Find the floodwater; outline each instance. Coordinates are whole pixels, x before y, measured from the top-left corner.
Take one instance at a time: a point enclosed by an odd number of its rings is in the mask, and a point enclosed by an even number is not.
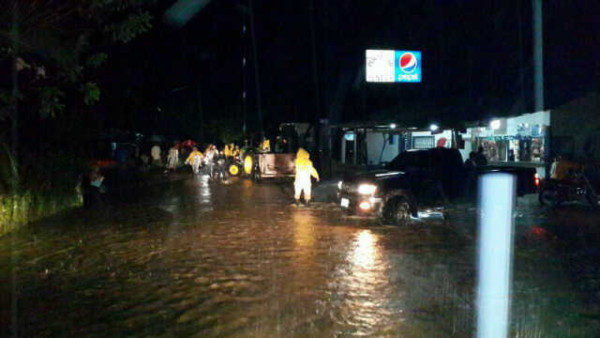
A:
[[[450,209],[446,220],[417,221],[403,228],[343,217],[335,204],[315,203],[309,208],[293,206],[291,183],[253,183],[239,178],[222,184],[209,182],[204,176],[184,176],[170,182],[154,185],[122,199],[121,204],[96,212],[78,210],[52,217],[0,239],[1,319],[2,336],[199,336],[312,337],[323,336],[470,337],[475,334],[476,235],[475,208],[467,205]],[[575,222],[593,228],[599,214],[577,206],[555,211],[543,210],[530,200],[522,200],[517,210],[511,314],[511,337],[595,337],[600,330],[598,240],[557,226]]]

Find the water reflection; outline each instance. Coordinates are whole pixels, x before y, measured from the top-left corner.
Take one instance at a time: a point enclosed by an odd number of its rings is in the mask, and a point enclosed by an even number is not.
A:
[[[242,196],[244,200],[250,200],[252,195],[252,191],[253,183],[251,180],[247,179],[242,179],[244,180],[241,180],[242,189],[242,193],[241,196]]]
[[[201,175],[195,177],[199,180],[199,184],[200,190],[199,188],[200,196],[200,203],[206,204],[211,202],[211,189],[209,183],[209,176],[207,175]]]
[[[300,211],[296,211],[292,216],[293,221],[294,225],[294,237],[296,246],[298,251],[302,253],[306,253],[309,249],[313,247],[315,239],[314,236],[314,231],[315,221],[314,217],[311,213]]]
[[[392,297],[392,287],[389,276],[389,267],[386,259],[383,255],[379,242],[379,237],[370,230],[363,230],[357,233],[346,255],[346,264],[339,266],[336,272],[336,292],[341,301],[339,318],[335,318],[347,328],[340,334],[366,335],[381,334],[391,325],[398,322],[398,318],[394,316],[394,309],[390,306],[389,302]],[[348,326],[353,327],[352,331],[348,332]]]
[[[180,208],[179,208],[181,201],[181,197],[179,196],[173,196],[173,197],[166,199],[164,203],[160,206],[160,208],[167,212],[168,212],[173,215],[176,215],[180,213]]]
[[[17,292],[12,292],[8,283],[0,284],[0,301],[16,294],[19,306],[16,317],[20,326],[19,336],[60,336],[73,331],[79,336],[237,336],[272,337],[386,336],[407,337],[471,336],[473,332],[474,248],[466,213],[450,224],[407,228],[377,227],[364,228],[337,217],[337,207],[318,204],[308,209],[290,206],[290,186],[241,180],[228,185],[210,182],[206,176],[191,176],[168,185],[157,185],[142,192],[144,200],[122,206],[109,215],[99,214],[92,220],[83,212],[48,220],[30,229],[0,238],[0,278],[8,273],[15,256],[18,271]],[[586,308],[576,301],[573,287],[564,275],[563,264],[544,249],[546,241],[527,241],[528,251],[516,251],[513,313],[517,336],[532,336],[536,333],[560,329],[554,336],[594,336],[597,321],[582,318],[579,313]],[[577,256],[576,267],[589,274],[588,283],[593,283],[594,261]],[[0,310],[0,323],[9,323],[11,312]],[[9,336],[5,325],[0,325],[0,336]],[[526,224],[537,224],[549,231],[545,223],[530,221]],[[540,253],[528,249],[533,243]],[[568,216],[558,214],[560,223]]]
[[[368,230],[362,230],[358,235],[356,239],[354,244],[355,246],[350,258],[350,260],[356,267],[360,267],[365,269],[369,269],[373,267],[378,258],[379,253],[376,247],[377,242],[377,238]]]

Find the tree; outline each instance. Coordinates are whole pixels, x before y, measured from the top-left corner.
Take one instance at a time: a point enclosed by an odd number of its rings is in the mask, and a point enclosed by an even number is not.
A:
[[[86,104],[91,105],[99,100],[99,88],[91,76],[94,70],[105,64],[108,58],[107,49],[114,44],[127,43],[152,28],[152,17],[147,7],[155,1],[129,0],[64,0],[58,1],[46,0],[30,1],[4,0],[3,8],[10,8],[0,14],[0,22],[4,23],[0,28],[1,58],[21,58],[25,63],[23,69],[33,69],[56,88],[79,83],[78,87]],[[57,100],[44,100],[49,104],[54,104]],[[40,88],[40,92],[48,93],[47,88]],[[41,110],[54,110],[45,107]]]
[[[110,46],[125,44],[152,29],[151,7],[157,1],[147,0],[0,0],[0,46],[0,73],[12,80],[0,83],[0,105],[0,116],[0,125],[11,128],[11,136],[1,135],[3,143],[10,138],[12,156],[18,160],[19,134],[19,120],[24,111],[38,119],[59,118],[68,119],[68,114],[79,113],[75,107],[90,107],[101,100],[101,85],[97,77],[99,71],[106,63],[110,56]]]

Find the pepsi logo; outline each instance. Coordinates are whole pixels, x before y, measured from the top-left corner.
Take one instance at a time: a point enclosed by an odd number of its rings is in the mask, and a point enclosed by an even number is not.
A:
[[[399,61],[400,67],[401,70],[406,73],[410,73],[414,72],[417,68],[418,65],[416,56],[413,53],[407,52],[403,54],[402,54]]]

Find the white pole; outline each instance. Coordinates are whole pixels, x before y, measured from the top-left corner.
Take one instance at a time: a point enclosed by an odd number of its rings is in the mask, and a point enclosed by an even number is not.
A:
[[[478,296],[477,338],[506,338],[508,334],[510,301],[511,297],[511,280],[513,241],[513,212],[515,200],[516,184],[515,176],[506,173],[495,172],[482,175],[479,180],[479,240],[478,247],[479,251],[478,278]]]

